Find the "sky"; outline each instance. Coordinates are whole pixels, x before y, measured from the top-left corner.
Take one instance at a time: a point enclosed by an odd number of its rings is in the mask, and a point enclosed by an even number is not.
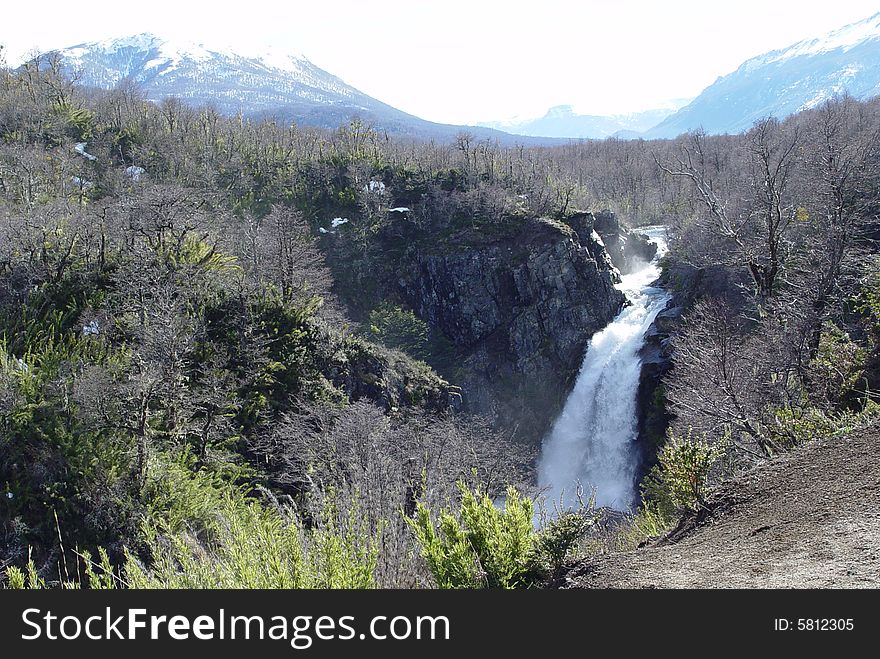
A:
[[[542,116],[551,106],[572,104],[578,113],[608,115],[663,107],[669,100],[694,97],[718,77],[734,70],[748,58],[821,34],[880,12],[880,0],[837,0],[817,4],[803,0],[508,0],[504,2],[485,0],[308,0],[187,1],[160,0],[138,3],[115,0],[41,0],[36,6],[26,2],[5,3],[0,19],[0,38],[9,64],[16,64],[26,53],[149,31],[170,39],[232,48],[245,55],[270,48],[298,53],[372,97],[428,120],[460,124]]]

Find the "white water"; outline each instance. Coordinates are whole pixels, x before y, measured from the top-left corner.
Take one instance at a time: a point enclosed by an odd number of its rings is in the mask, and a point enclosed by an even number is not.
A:
[[[657,261],[666,250],[664,227],[648,227],[641,231],[659,246],[657,257],[638,271],[625,275],[617,286],[630,302],[606,328],[592,337],[575,385],[562,411],[544,442],[538,466],[538,484],[551,506],[562,504],[563,509],[576,505],[579,486],[587,496],[594,492],[596,507],[604,506],[623,511],[631,509],[636,502],[636,474],[638,460],[636,399],[641,366],[639,351],[643,345],[646,331],[670,298],[668,292],[649,286],[661,274]]]

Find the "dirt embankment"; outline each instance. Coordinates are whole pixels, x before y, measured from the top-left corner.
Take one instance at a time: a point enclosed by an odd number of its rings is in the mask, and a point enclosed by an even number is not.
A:
[[[674,537],[637,550],[592,558],[574,565],[557,584],[564,588],[851,588],[880,587],[880,423],[847,437],[811,443],[726,483],[709,498],[711,514],[686,519]]]

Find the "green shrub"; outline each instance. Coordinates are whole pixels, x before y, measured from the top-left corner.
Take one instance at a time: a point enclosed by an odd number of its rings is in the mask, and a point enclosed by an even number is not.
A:
[[[598,519],[598,515],[590,506],[582,510],[572,510],[563,512],[546,522],[537,538],[537,549],[540,556],[547,561],[552,570],[559,568],[572,554],[578,543],[596,523]]]
[[[353,509],[341,519],[334,507],[328,503],[314,528],[307,529],[295,515],[269,508],[231,488],[206,494],[205,499],[214,499],[214,510],[202,526],[189,526],[179,531],[160,521],[144,528],[150,563],[147,567],[132,553],[128,551],[124,574],[125,581],[133,588],[267,588],[290,589],[313,588],[370,588],[374,586],[374,573],[378,555],[376,538],[367,534],[360,525],[358,511]]]
[[[659,504],[652,502],[646,502],[639,509],[628,521],[615,536],[617,550],[625,551],[637,548],[645,541],[661,536],[668,531],[676,518],[669,512],[664,510]]]
[[[817,352],[810,364],[811,400],[824,406],[840,406],[862,397],[865,389],[864,378],[867,354],[866,350],[853,341],[848,334],[832,323],[826,322],[822,329]]]
[[[429,357],[428,340],[428,326],[412,312],[386,302],[371,311],[369,315],[369,326],[372,337],[387,347],[398,349],[415,358],[425,360]]]
[[[868,399],[863,408],[857,411],[849,410],[834,412],[814,407],[798,408],[780,408],[774,412],[775,425],[774,434],[780,443],[795,445],[821,438],[838,436],[866,426],[875,421],[880,413],[880,404]]]
[[[81,560],[82,572],[77,570],[77,580],[62,581],[58,585],[61,589],[70,590],[81,589],[84,583],[92,590],[100,589],[105,590],[116,589],[121,582],[120,578],[116,575],[107,552],[104,548],[99,548],[99,563],[93,562],[89,551],[75,552],[77,560]],[[10,566],[6,568],[7,588],[20,590],[25,589],[39,590],[52,587],[39,575],[29,549],[28,560],[24,570],[16,566]]]
[[[676,509],[696,510],[705,504],[705,487],[710,471],[725,451],[726,442],[719,442],[711,444],[704,439],[694,439],[689,431],[686,439],[676,437],[670,432],[669,440],[659,453],[659,464],[652,469],[643,485],[643,491],[646,499],[657,506],[656,510],[661,516],[666,516]]]
[[[523,497],[512,487],[508,488],[504,508],[498,508],[482,490],[471,491],[465,483],[459,482],[461,505],[457,515],[446,509],[441,509],[437,524],[426,505],[419,503],[414,518],[407,520],[415,535],[438,588],[516,588],[529,586],[534,580],[537,535],[533,527],[533,501]]]

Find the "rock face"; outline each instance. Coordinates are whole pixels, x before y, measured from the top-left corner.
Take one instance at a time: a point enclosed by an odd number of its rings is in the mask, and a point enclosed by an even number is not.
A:
[[[345,391],[351,401],[367,399],[392,414],[406,408],[423,408],[430,411],[441,412],[457,409],[461,404],[461,398],[458,388],[448,383],[424,365],[399,352],[358,340],[349,340],[336,349],[324,367],[333,385]]]
[[[565,220],[576,232],[582,241],[589,241],[594,231],[593,242],[598,236],[613,266],[624,275],[638,269],[639,265],[650,262],[656,254],[658,248],[644,237],[621,226],[615,214],[607,209],[595,214],[581,211],[575,212]]]
[[[640,481],[657,461],[657,453],[665,441],[666,433],[672,418],[667,406],[663,378],[672,369],[672,349],[671,338],[677,330],[684,308],[675,305],[675,299],[658,315],[646,334],[644,345],[640,351],[641,367],[637,397],[638,432],[640,453],[638,481]]]
[[[465,241],[431,249],[416,249],[411,256],[409,266],[398,278],[400,294],[419,316],[438,329],[461,351],[464,398],[466,408],[490,414],[508,425],[517,425],[524,439],[539,440],[560,407],[578,371],[590,337],[614,318],[624,302],[624,295],[614,288],[614,271],[601,244],[589,236],[586,241],[566,225],[550,220],[533,220],[512,235],[479,244]]]
[[[642,366],[637,397],[638,423],[641,452],[641,467],[639,479],[657,462],[657,453],[665,441],[667,429],[673,419],[667,405],[663,378],[672,370],[673,346],[672,339],[681,329],[682,318],[698,299],[709,297],[720,299],[736,309],[743,306],[745,299],[738,291],[745,290],[746,280],[737,278],[732,271],[720,266],[701,268],[683,264],[671,264],[664,268],[659,284],[672,294],[672,299],[665,310],[658,315],[645,337],[645,342],[640,354]]]

